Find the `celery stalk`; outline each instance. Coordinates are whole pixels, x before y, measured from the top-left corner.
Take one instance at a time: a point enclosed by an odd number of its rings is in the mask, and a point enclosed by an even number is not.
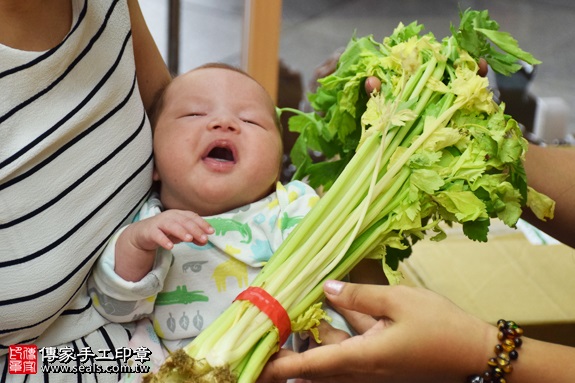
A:
[[[486,13],[468,10],[461,14],[461,26],[440,43],[431,34],[421,35],[422,26],[415,23],[400,26],[380,44],[370,36],[351,40],[334,73],[320,80],[321,86],[310,97],[315,113],[297,112],[290,120],[290,129],[297,131],[305,144],[296,144],[292,153],[298,167],[297,177],[305,177],[312,186],[324,186],[326,194],[292,232],[250,285],[264,289],[282,305],[292,322],[311,326],[323,315],[313,306],[323,298],[322,285],[327,278],[341,279],[365,257],[381,257],[388,273],[408,253],[411,246],[432,231],[437,241],[445,236],[438,224],[460,222],[469,239],[486,242],[490,218],[497,218],[512,226],[517,222],[528,192],[522,162],[527,146],[514,120],[504,113],[504,105],[495,105],[486,80],[476,74],[478,56],[463,49],[483,44],[482,52],[488,52],[488,61],[506,73],[517,67],[508,64],[519,57],[539,63],[517,46],[487,29],[499,27]],[[157,374],[150,375],[146,381],[254,382],[268,359],[279,347],[279,332],[270,319],[248,301],[236,301],[192,342],[166,362]],[[362,93],[362,80],[373,74],[382,80],[381,90],[364,101]],[[324,148],[331,162],[313,164],[306,150]],[[506,51],[495,54],[489,39]],[[548,205],[547,214],[552,218],[553,206]]]

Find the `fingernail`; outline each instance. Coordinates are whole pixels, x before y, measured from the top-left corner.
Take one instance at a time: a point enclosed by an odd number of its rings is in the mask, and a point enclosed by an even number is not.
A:
[[[333,295],[339,295],[344,287],[344,283],[340,281],[334,280],[327,280],[324,284],[323,289],[324,287],[324,292]]]

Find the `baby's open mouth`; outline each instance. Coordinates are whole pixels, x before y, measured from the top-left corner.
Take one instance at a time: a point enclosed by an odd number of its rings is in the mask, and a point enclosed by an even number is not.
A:
[[[234,155],[232,151],[228,148],[226,147],[215,147],[211,149],[207,155],[207,159],[208,158],[214,159],[218,161],[223,161],[234,162]]]

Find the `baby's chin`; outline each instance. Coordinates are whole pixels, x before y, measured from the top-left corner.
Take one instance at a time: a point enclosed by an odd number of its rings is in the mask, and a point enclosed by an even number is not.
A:
[[[254,196],[253,192],[242,195],[237,191],[234,193],[211,193],[208,198],[203,198],[200,204],[197,204],[196,212],[201,216],[203,217],[216,215],[240,209],[267,196],[270,192],[266,191]],[[200,214],[199,211],[203,212]]]
[[[206,197],[194,200],[194,206],[189,206],[190,210],[195,212],[204,217],[222,214],[243,206],[250,203],[238,198],[237,194],[213,193]]]
[[[195,187],[191,188],[190,192],[185,194],[177,193],[172,196],[171,204],[174,208],[193,211],[201,216],[210,216],[225,213],[240,208],[257,201],[267,196],[275,190],[276,180],[264,180],[247,176],[241,177],[220,174],[218,175],[204,176],[195,178]],[[173,208],[167,205],[163,205],[167,208]]]

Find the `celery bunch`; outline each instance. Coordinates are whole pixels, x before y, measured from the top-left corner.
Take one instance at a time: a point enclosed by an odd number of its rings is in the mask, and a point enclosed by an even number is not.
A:
[[[465,234],[473,240],[486,241],[490,219],[495,217],[514,228],[524,206],[529,205],[542,220],[553,215],[553,201],[527,187],[522,161],[527,147],[516,121],[504,113],[504,106],[495,105],[486,79],[477,75],[477,59],[484,56],[494,70],[510,74],[518,69],[518,58],[535,65],[539,62],[520,48],[511,36],[498,30],[497,23],[489,19],[487,12],[467,11],[461,14],[461,26],[452,29],[453,35],[439,42],[430,34],[422,35],[422,24],[399,25],[391,36],[378,43],[371,37],[353,38],[341,58],[336,71],[320,81],[321,87],[309,98],[317,112],[297,115],[290,119],[290,129],[301,133],[291,156],[298,169],[296,177],[308,179],[312,186],[323,186],[327,192],[284,242],[251,285],[264,289],[282,304],[292,321],[292,331],[312,329],[324,315],[316,303],[322,299],[322,283],[327,279],[341,279],[361,260],[367,257],[381,258],[384,269],[392,279],[399,260],[408,255],[412,244],[430,233],[435,241],[446,237],[438,223],[461,223]],[[254,382],[270,356],[278,350],[278,331],[268,317],[247,301],[235,301],[221,316],[180,352],[175,354],[150,381]],[[363,96],[363,81],[368,75],[382,79],[381,92]],[[320,151],[331,160],[314,164],[308,154],[309,149]],[[498,51],[489,41],[504,51]]]

